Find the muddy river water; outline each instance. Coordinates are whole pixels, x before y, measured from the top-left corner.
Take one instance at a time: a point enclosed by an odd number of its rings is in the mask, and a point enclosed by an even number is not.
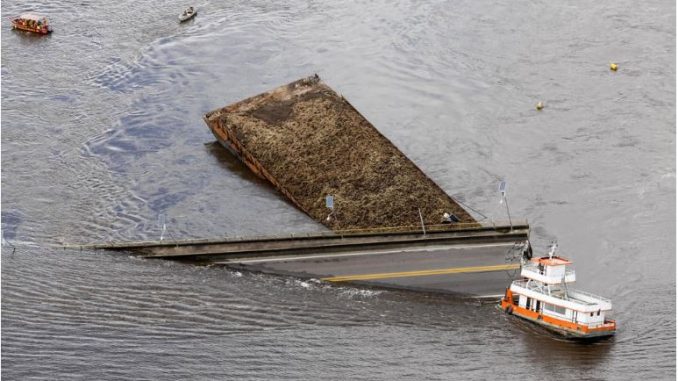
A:
[[[95,2],[53,0],[40,6],[28,1],[2,2],[2,376],[11,379],[415,379],[675,379],[676,333],[675,2],[477,1],[288,1],[197,1],[198,17],[180,26],[176,17],[187,4],[175,0]],[[542,252],[553,238],[576,266],[579,288],[612,298],[620,328],[616,338],[587,346],[561,340],[500,314],[492,304],[435,295],[325,285],[319,282],[151,260],[104,252],[62,250],[60,244],[159,238],[159,220],[164,220],[171,239],[292,233],[323,230],[218,146],[201,118],[208,111],[314,73],[339,92],[446,191],[490,218],[505,218],[496,188],[499,179],[507,179],[511,215],[530,220],[534,248]],[[49,15],[55,32],[43,38],[12,31],[6,17],[32,10]],[[619,63],[618,72],[609,71],[609,62]],[[534,108],[540,100],[546,105],[540,113]]]

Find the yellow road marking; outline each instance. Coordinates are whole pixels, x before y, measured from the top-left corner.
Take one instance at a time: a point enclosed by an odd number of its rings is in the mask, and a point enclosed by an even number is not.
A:
[[[332,282],[337,282],[363,280],[373,280],[406,277],[426,276],[462,273],[489,272],[518,269],[521,265],[517,264],[508,264],[506,265],[478,266],[450,268],[444,269],[426,270],[402,272],[380,273],[352,275],[338,276],[323,278],[321,280]]]

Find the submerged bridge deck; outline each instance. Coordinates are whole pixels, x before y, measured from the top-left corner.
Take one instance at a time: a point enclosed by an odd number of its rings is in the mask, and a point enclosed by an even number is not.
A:
[[[258,237],[200,240],[136,242],[70,246],[70,248],[94,249],[131,252],[144,257],[178,260],[202,264],[221,265],[252,271],[320,279],[331,282],[347,282],[373,286],[486,296],[500,294],[518,274],[519,264],[513,251],[519,245],[529,239],[529,225],[525,222],[519,222],[511,226],[504,224],[475,224],[454,229],[423,231],[334,232],[278,237]]]

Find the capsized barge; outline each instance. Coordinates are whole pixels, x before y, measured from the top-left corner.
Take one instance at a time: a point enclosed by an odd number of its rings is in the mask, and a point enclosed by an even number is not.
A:
[[[443,215],[450,212],[459,223],[474,223],[475,219],[402,153],[346,100],[321,81],[317,75],[299,80],[208,113],[203,118],[218,141],[238,157],[257,175],[269,181],[291,202],[318,222],[334,230],[355,229],[369,229],[423,224],[430,225],[439,224]],[[330,214],[325,202],[327,195],[333,196],[334,208]]]
[[[519,275],[521,258],[530,257],[529,226],[526,221],[477,221],[378,131],[346,100],[314,76],[299,80],[206,114],[205,121],[218,140],[256,174],[272,184],[291,202],[315,220],[329,227],[330,231],[279,237],[256,237],[177,241],[135,242],[76,246],[82,249],[99,249],[129,252],[149,258],[160,258],[312,279],[341,284],[349,283],[369,286],[455,294],[464,296],[500,298],[507,284]],[[334,209],[326,208],[327,195],[334,196]]]
[[[566,259],[555,255],[557,245],[553,244],[547,256],[532,259],[522,265],[521,270],[522,279],[514,281],[507,290],[500,304],[501,309],[508,313],[540,325],[547,329],[569,338],[582,339],[595,339],[607,337],[614,335],[616,331],[616,321],[605,317],[612,309],[612,304],[610,300],[587,292],[575,290],[572,286],[576,279],[574,270],[568,267],[573,263]]]

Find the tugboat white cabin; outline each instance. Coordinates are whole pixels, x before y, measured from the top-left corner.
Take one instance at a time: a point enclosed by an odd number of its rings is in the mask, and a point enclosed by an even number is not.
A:
[[[572,263],[568,260],[555,255],[557,245],[553,244],[548,256],[533,259],[523,264],[521,271],[522,279],[513,282],[501,301],[500,307],[506,312],[536,323],[568,337],[581,338],[596,338],[614,335],[616,331],[616,322],[605,317],[613,308],[610,300],[590,293],[576,290],[570,288],[576,279],[574,270],[568,267]]]

